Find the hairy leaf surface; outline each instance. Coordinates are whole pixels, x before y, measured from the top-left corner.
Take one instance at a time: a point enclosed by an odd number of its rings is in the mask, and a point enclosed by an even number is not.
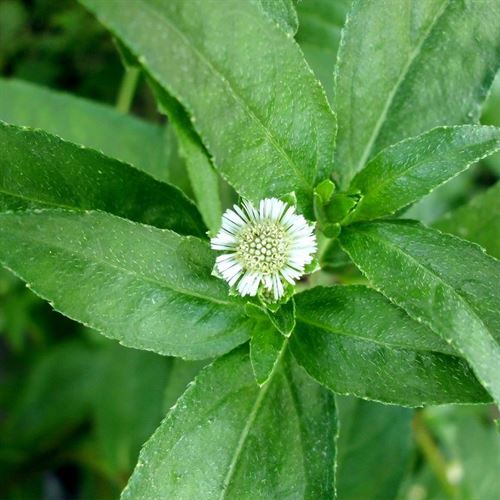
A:
[[[415,136],[436,126],[478,122],[482,103],[492,83],[500,62],[500,4],[497,0],[474,2],[443,0],[356,0],[350,13],[339,52],[335,93],[339,127],[336,156],[337,173],[343,185],[347,185],[354,174],[363,168],[367,161],[382,149],[407,137]]]
[[[159,180],[166,181],[168,176],[167,154],[163,128],[129,115],[125,115],[107,105],[19,80],[0,79],[0,120],[16,125],[42,129],[65,140],[103,152],[107,156],[121,160],[145,172]]]
[[[251,494],[251,498],[329,498],[333,496],[336,422],[333,394],[314,383],[285,352],[268,382],[262,388],[256,383],[246,347],[241,348],[218,360],[201,372],[142,450],[138,465],[121,498],[128,499],[174,498],[184,499],[199,498],[209,499],[244,498]]]
[[[57,210],[42,210],[34,213],[0,214],[0,261],[28,283],[40,296],[50,301],[55,309],[76,320],[88,325],[128,346],[186,358],[201,359],[221,354],[243,342],[249,337],[251,326],[240,302],[229,297],[227,287],[223,281],[211,276],[214,259],[207,243],[192,237],[183,237],[172,232],[138,224],[100,212],[76,213]]]
[[[322,90],[303,59],[303,55],[290,36],[277,26],[257,2],[236,2],[232,0],[174,0],[167,2],[155,0],[131,0],[124,9],[121,0],[81,0],[89,9],[128,46],[152,77],[185,107],[221,173],[241,194],[254,201],[271,195],[278,196],[296,191],[301,208],[311,214],[312,190],[316,182],[326,177],[332,170],[335,119]]]
[[[79,210],[100,210],[136,221],[174,230],[182,234],[204,235],[204,225],[196,208],[177,188],[156,180],[129,166],[95,151],[67,142],[41,131],[28,130],[0,123],[0,210],[16,210],[29,208],[52,207]]]
[[[298,362],[317,380],[337,393],[411,407],[432,404],[487,401],[488,397],[473,375],[466,362],[455,355],[448,345],[427,328],[413,320],[402,310],[392,304],[375,290],[362,286],[318,287],[295,296],[297,327],[291,338],[291,348]]]
[[[485,126],[464,125],[453,127],[440,127],[416,137],[405,140],[380,152],[366,167],[354,177],[350,189],[361,192],[361,199],[355,210],[349,218],[349,221],[369,220],[389,215],[417,200],[482,158],[500,149],[500,128]]]
[[[264,10],[284,31],[293,36],[296,32],[298,28],[298,22],[297,13],[296,13],[293,0],[255,0],[261,3]]]
[[[500,405],[500,380],[498,376],[500,364],[500,262],[490,257],[478,246],[455,237],[432,230],[412,221],[392,221],[390,222],[362,223],[347,227],[341,235],[341,243],[352,259],[379,291],[404,309],[413,317],[433,330],[460,352],[470,364],[478,379]]]
[[[283,350],[286,349],[288,343],[286,337],[283,335],[267,320],[255,320],[255,325],[252,333],[250,345],[250,357],[252,366],[257,382],[261,385],[267,382],[276,364],[280,360]]]

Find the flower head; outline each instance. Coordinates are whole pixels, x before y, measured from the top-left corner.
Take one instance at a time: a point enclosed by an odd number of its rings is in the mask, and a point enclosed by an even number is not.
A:
[[[216,258],[216,269],[231,287],[235,287],[242,296],[255,296],[260,288],[268,292],[275,301],[283,297],[285,281],[292,285],[304,274],[305,266],[311,263],[317,248],[313,225],[309,224],[303,216],[295,213],[295,208],[275,198],[260,200],[258,211],[249,201],[244,201],[242,209],[236,205],[223,214],[221,230],[211,241],[212,249],[227,252]]]

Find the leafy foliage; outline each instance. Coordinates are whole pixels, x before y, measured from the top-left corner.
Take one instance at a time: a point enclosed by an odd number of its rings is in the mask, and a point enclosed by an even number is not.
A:
[[[339,134],[337,140],[337,160],[342,169],[339,173],[344,185],[363,167],[367,160],[382,149],[407,137],[415,136],[437,126],[473,122],[478,120],[482,103],[494,78],[498,66],[500,5],[496,1],[473,5],[462,2],[450,2],[446,0],[425,0],[420,2],[385,0],[383,9],[375,2],[355,1],[347,23],[339,55],[339,65],[336,82],[336,108],[339,124]]]
[[[500,149],[500,122],[490,110],[500,94],[495,85],[484,125],[479,124],[480,113],[500,64],[500,2],[406,1],[246,0],[83,0],[69,10],[64,6],[55,22],[62,34],[47,37],[65,46],[78,36],[95,42],[97,62],[109,56],[111,38],[84,7],[116,38],[110,69],[116,68],[118,52],[125,67],[122,81],[99,78],[118,95],[116,107],[56,90],[58,78],[39,78],[53,88],[26,82],[14,58],[23,52],[47,6],[43,0],[33,2],[32,21],[24,2],[9,0],[0,4],[0,68],[7,77],[0,80],[0,262],[7,270],[0,274],[0,357],[7,382],[0,387],[2,449],[0,453],[0,479],[7,498],[39,497],[55,483],[69,489],[59,463],[79,468],[78,498],[147,498],[309,498],[374,499],[417,498],[494,498],[498,488],[495,473],[499,447],[494,421],[500,406],[500,196],[496,160],[483,161]],[[207,236],[218,232],[224,210],[244,198],[255,203],[266,197],[281,198],[315,224],[319,250],[303,279],[275,302],[263,292],[242,298],[217,275]],[[107,91],[87,92],[80,94],[109,98]],[[443,404],[474,404],[460,410]]]
[[[208,246],[201,240],[180,236],[172,232],[134,223],[99,212],[76,213],[67,211],[48,210],[1,215],[0,260],[29,282],[36,292],[51,302],[57,310],[130,346],[183,357],[201,359],[225,352],[249,338],[250,321],[244,314],[241,302],[230,298],[223,283],[210,275],[213,264],[213,258]],[[38,258],[26,260],[25,253],[38,250]]]
[[[411,316],[427,325],[464,355],[485,387],[489,390],[498,404],[500,400],[500,387],[496,369],[500,360],[499,329],[500,294],[497,288],[500,281],[500,262],[489,257],[477,246],[462,240],[426,228],[415,222],[397,221],[392,222],[367,223],[354,226],[343,233],[341,241],[344,248],[378,289],[408,312]]]
[[[207,498],[240,497],[251,491],[260,498],[296,495],[307,497],[331,496],[333,492],[334,441],[336,428],[333,395],[315,384],[296,367],[290,357],[283,353],[267,384],[261,388],[256,384],[246,349],[240,349],[219,360],[203,371],[177,404],[141,452],[138,467],[123,495],[124,498],[158,498],[168,496],[179,498],[190,498],[201,495]],[[176,446],[180,439],[184,446]]]
[[[304,210],[311,206],[310,196],[315,183],[326,177],[332,169],[333,142],[335,135],[335,121],[320,87],[307,67],[299,50],[285,33],[271,22],[267,15],[253,2],[234,2],[230,0],[206,0],[163,2],[144,0],[129,2],[127,9],[121,9],[119,0],[104,2],[85,0],[84,4],[96,13],[101,21],[117,34],[146,67],[154,79],[183,104],[192,116],[194,124],[224,177],[243,195],[255,201],[270,195],[279,196],[295,191]],[[199,23],[211,26],[210,30],[200,34]],[[143,30],[134,29],[137,22],[148,28]],[[193,82],[186,86],[186,78]],[[222,39],[225,50],[220,50]]]

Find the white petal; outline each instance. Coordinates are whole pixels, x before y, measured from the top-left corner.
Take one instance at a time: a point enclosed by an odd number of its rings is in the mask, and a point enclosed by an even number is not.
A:
[[[235,224],[239,227],[241,227],[245,226],[248,222],[243,213],[243,218],[241,215],[242,213],[240,209],[235,204],[234,206],[234,210],[229,209],[224,213],[223,218],[225,218],[229,220]]]
[[[239,263],[234,256],[234,254],[224,254],[226,255],[219,256],[216,260],[217,267],[219,271],[219,272],[223,273],[226,269],[228,269],[234,265]]]
[[[282,216],[284,211],[286,208],[286,204],[281,201],[277,199],[273,199],[271,217],[271,219],[275,221],[279,221]]]
[[[233,207],[236,212],[241,219],[244,220],[245,224],[245,225],[249,223],[250,221],[250,220],[247,213],[244,212],[241,208],[236,205],[233,206]]]
[[[243,273],[243,271],[240,267],[240,271],[238,273],[234,274],[234,276],[229,279],[228,282],[229,286],[233,287],[236,283]]]
[[[257,294],[258,287],[260,280],[258,275],[254,273],[246,273],[242,278],[238,285],[238,290],[242,296],[250,295],[253,296]]]
[[[286,211],[283,216],[281,221],[286,228],[289,224],[291,224],[295,216],[295,208],[291,205]]]
[[[267,201],[268,200],[264,199],[260,201],[259,208],[259,215],[261,219],[265,219],[266,217],[266,213]]]
[[[280,278],[278,274],[277,273],[273,275],[273,289],[274,299],[277,300],[282,296],[284,292],[284,288]]]
[[[224,230],[229,233],[235,235],[239,232],[244,225],[235,223],[225,216],[224,215],[222,219],[221,230]]]
[[[243,200],[243,205],[248,216],[253,222],[257,222],[259,219],[259,213],[255,208],[251,202],[247,200],[245,200],[244,202]]]
[[[271,290],[273,286],[273,281],[271,275],[265,275],[263,278],[264,285],[267,290]]]
[[[292,285],[295,285],[295,280],[296,280],[300,279],[301,275],[302,274],[298,272],[289,267],[287,267],[281,270],[282,275],[285,279],[288,282]]]

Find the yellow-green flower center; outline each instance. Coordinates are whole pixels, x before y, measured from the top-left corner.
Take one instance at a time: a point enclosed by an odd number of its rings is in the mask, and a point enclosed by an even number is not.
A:
[[[274,221],[266,220],[258,223],[248,224],[238,235],[238,246],[236,254],[242,266],[246,271],[264,274],[272,274],[282,269],[287,262],[289,247],[289,239],[287,234],[282,225]]]

